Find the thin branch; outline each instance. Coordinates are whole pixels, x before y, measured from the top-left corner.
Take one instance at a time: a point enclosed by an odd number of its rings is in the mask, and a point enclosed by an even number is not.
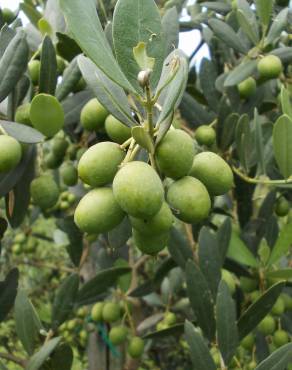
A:
[[[14,363],[19,365],[24,368],[25,368],[26,364],[26,360],[15,356],[11,354],[7,353],[4,353],[0,352],[0,358],[4,359],[8,361],[14,362]]]

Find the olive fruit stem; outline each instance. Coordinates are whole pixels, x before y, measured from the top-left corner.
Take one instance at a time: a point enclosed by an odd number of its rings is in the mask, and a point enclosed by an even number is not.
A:
[[[269,180],[254,178],[252,178],[248,176],[243,173],[237,168],[234,166],[232,166],[233,171],[242,179],[247,182],[253,184],[259,184],[275,186],[280,185],[291,184],[292,182],[292,177],[287,178],[289,179],[281,180]]]
[[[148,86],[145,87],[146,92],[146,96],[147,100],[146,103],[147,121],[147,128],[149,133],[152,138],[154,133],[153,128],[154,130],[153,123],[153,104],[154,104],[152,100],[151,95],[150,87]]]
[[[131,159],[132,153],[134,149],[136,143],[134,139],[132,137],[130,143],[126,156],[121,164],[121,166],[126,163],[130,161]]]
[[[121,150],[122,149],[126,149],[130,144],[132,140],[132,138],[127,139],[123,144],[120,145]]]

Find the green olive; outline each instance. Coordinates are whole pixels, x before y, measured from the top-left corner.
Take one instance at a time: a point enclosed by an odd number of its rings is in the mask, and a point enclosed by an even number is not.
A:
[[[22,155],[22,148],[20,144],[17,140],[10,136],[4,135],[0,135],[0,172],[8,172],[15,168],[17,166],[21,159]]]

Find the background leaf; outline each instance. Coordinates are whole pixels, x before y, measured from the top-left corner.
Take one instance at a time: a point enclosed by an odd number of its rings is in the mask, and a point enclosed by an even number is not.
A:
[[[38,352],[37,352],[30,358],[26,367],[26,370],[39,370],[40,368],[43,364],[49,357],[58,345],[60,342],[62,338],[60,337],[55,337],[44,344]]]
[[[57,63],[55,49],[50,37],[45,35],[42,46],[41,55],[40,79],[39,84],[39,93],[46,93],[54,96],[57,82]]]
[[[11,309],[13,307],[17,292],[19,275],[18,269],[14,268],[15,269],[10,270],[6,277],[4,281],[0,281],[0,323],[4,320]]]
[[[0,124],[7,133],[9,135],[13,137],[17,140],[23,143],[32,144],[40,143],[40,142],[44,141],[44,135],[32,127],[26,126],[26,125],[14,122],[4,121],[0,120]]]
[[[266,27],[268,26],[272,13],[273,5],[273,0],[255,0],[255,2],[257,13],[260,19],[263,26]]]
[[[288,252],[290,247],[291,247],[292,241],[292,224],[291,222],[289,223],[284,225],[282,229],[272,250],[268,263],[270,265],[276,262]]]

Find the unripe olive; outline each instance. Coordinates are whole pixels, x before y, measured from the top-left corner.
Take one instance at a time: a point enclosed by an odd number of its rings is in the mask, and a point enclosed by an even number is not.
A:
[[[86,83],[83,77],[82,76],[73,88],[72,91],[76,93],[77,92],[84,90],[86,87]]]
[[[19,243],[21,244],[25,242],[26,240],[26,235],[23,233],[19,233],[15,236],[14,241],[15,243]]]
[[[198,127],[195,132],[195,138],[199,145],[212,146],[216,139],[216,134],[215,130],[211,127],[207,125],[202,125]]]
[[[176,322],[177,321],[176,316],[173,312],[167,312],[164,317],[163,321],[169,326],[174,325]]]
[[[69,192],[68,197],[67,199],[70,204],[74,203],[75,202],[77,198],[75,194],[71,193],[70,194]]]
[[[59,102],[55,97],[48,94],[38,94],[33,98],[30,109],[30,117],[33,127],[40,131],[44,135],[48,137],[54,136],[57,132],[61,130],[64,124],[64,112],[62,106]]]
[[[82,156],[78,164],[78,173],[83,182],[93,187],[105,185],[113,181],[114,177],[118,171],[119,167],[125,156],[125,152],[122,150],[118,144],[110,142],[101,142],[90,147]]]
[[[259,324],[258,326],[258,330],[263,334],[265,335],[269,335],[273,334],[276,328],[276,324],[275,320],[271,315],[267,315]]]
[[[44,210],[51,208],[57,203],[59,196],[59,190],[57,185],[52,176],[46,174],[36,178],[31,182],[30,189],[31,196],[34,203]]]
[[[2,12],[2,16],[4,23],[5,23],[9,24],[13,22],[16,17],[15,13],[10,9],[8,8],[4,8],[0,11]]]
[[[71,163],[64,163],[61,168],[60,171],[61,176],[64,184],[68,186],[74,186],[77,184],[78,180],[78,174],[77,170],[73,164]]]
[[[257,365],[258,364],[254,361],[251,361],[248,365],[248,366],[247,370],[252,370],[256,369]]]
[[[286,199],[285,197],[281,197],[277,202],[276,204],[275,211],[276,215],[280,217],[284,217],[289,214],[290,208],[290,204]]]
[[[236,289],[236,285],[234,277],[228,270],[222,269],[222,279],[227,285],[229,289],[231,294],[235,294],[234,293]]]
[[[124,326],[122,326],[112,327],[109,333],[109,338],[113,345],[119,345],[125,341],[127,337],[128,331],[126,327]]]
[[[161,180],[158,175],[152,167],[144,162],[134,161],[126,164],[119,170],[114,179],[113,184],[113,189],[114,195],[121,208],[131,216],[143,218],[151,218],[159,211],[162,205],[164,197],[164,191]]]
[[[241,342],[241,346],[245,349],[251,351],[253,347],[255,342],[255,336],[251,333],[249,334],[245,337],[243,338]]]
[[[130,220],[133,227],[135,229],[141,233],[147,235],[155,235],[167,232],[171,227],[174,221],[174,218],[170,209],[170,208],[166,202],[164,202],[161,208],[152,218],[148,219],[143,219],[134,217],[130,217]]]
[[[278,57],[274,55],[268,55],[264,57],[258,62],[257,68],[259,73],[262,78],[269,79],[277,78],[281,74],[283,67],[282,63],[279,57]]]
[[[28,70],[31,80],[34,86],[39,84],[40,72],[40,67],[41,65],[39,60],[33,60],[28,63]]]
[[[68,201],[61,201],[59,205],[59,209],[63,211],[65,211],[69,209],[70,207],[70,205]]]
[[[281,297],[283,300],[285,304],[285,310],[290,311],[288,310],[292,310],[292,297],[289,295],[285,293],[284,292],[281,296]]]
[[[201,181],[206,187],[210,195],[222,195],[228,192],[232,188],[233,184],[233,175],[232,171],[230,167],[221,157],[216,154],[212,152],[203,152],[196,155],[193,162],[192,168],[189,175],[194,177]]]
[[[110,115],[106,118],[105,123],[105,130],[107,134],[113,141],[118,143],[121,144],[131,137],[131,129],[125,125],[113,116],[111,115]]]
[[[96,98],[95,98],[90,100],[90,101],[86,103],[81,112],[80,120],[82,125],[86,130],[91,131],[97,131],[105,126],[104,125],[105,120],[109,113],[108,112],[98,101]]]
[[[166,247],[169,237],[169,233],[158,234],[152,235],[145,235],[134,229],[133,230],[133,236],[134,242],[137,247],[142,253],[150,255],[155,255],[159,252]]]
[[[22,155],[22,149],[20,144],[17,140],[10,136],[4,135],[0,135],[0,172],[8,172],[15,168],[17,166],[21,159]]]
[[[128,347],[128,354],[133,358],[140,358],[142,355],[144,351],[144,341],[139,337],[133,337],[130,341]]]
[[[21,244],[16,243],[18,244],[13,244],[11,248],[12,249],[12,253],[16,255],[18,255],[22,252],[22,248]]]
[[[168,325],[163,321],[161,321],[157,323],[156,328],[157,331],[160,331],[168,328]]]
[[[241,288],[245,293],[249,293],[253,291],[257,288],[257,284],[256,280],[246,277],[242,277],[244,276],[240,277],[240,284]]]
[[[277,315],[279,316],[283,314],[285,310],[285,303],[282,297],[280,296],[279,296],[271,311],[273,313],[271,314]]]
[[[205,186],[198,180],[190,176],[186,176],[170,185],[167,194],[167,201],[170,206],[175,213],[176,217],[185,222],[190,223],[197,223],[207,218],[211,207],[211,201],[207,190]]]
[[[114,302],[108,302],[104,304],[102,312],[102,317],[105,322],[114,322],[120,319],[121,313],[119,304]]]
[[[187,175],[190,170],[192,166],[193,159],[195,152],[194,143],[192,139],[185,131],[179,129],[175,129],[167,132],[167,133],[162,140],[158,145],[156,149],[155,158],[159,168],[164,175],[171,178],[177,179]]]
[[[244,80],[238,84],[238,88],[239,94],[241,98],[246,99],[253,95],[256,91],[256,82],[253,77],[248,77],[248,78]]]
[[[79,148],[76,153],[76,160],[79,161],[80,161],[80,160],[82,156],[87,150],[87,148],[83,147],[81,148]]]
[[[103,320],[102,313],[104,305],[104,303],[102,302],[99,302],[95,303],[91,310],[91,317],[93,321],[98,322],[102,321]]]
[[[44,159],[46,166],[50,169],[55,169],[59,167],[62,163],[63,158],[57,158],[52,152],[48,154],[47,154]]]
[[[19,106],[16,111],[15,114],[15,122],[16,122],[27,125],[27,126],[31,126],[30,113],[30,103],[26,103],[24,104]]]
[[[77,153],[78,149],[78,146],[74,144],[70,144],[67,151],[68,154],[70,159],[73,160],[77,159],[76,158]]]
[[[85,318],[87,314],[87,309],[84,307],[80,307],[77,311],[76,313],[79,318]]]
[[[52,142],[52,151],[56,158],[61,158],[63,159],[66,153],[67,149],[69,145],[68,141],[64,138],[62,138],[56,137]]]
[[[288,343],[289,341],[289,336],[287,332],[283,330],[276,330],[273,336],[273,341],[274,345],[278,348]]]
[[[77,206],[75,211],[74,218],[76,225],[84,232],[91,234],[97,234],[107,232],[109,231],[119,224],[120,224],[124,217],[124,213],[114,198],[113,193],[111,188],[98,188],[90,191],[83,197]]]

